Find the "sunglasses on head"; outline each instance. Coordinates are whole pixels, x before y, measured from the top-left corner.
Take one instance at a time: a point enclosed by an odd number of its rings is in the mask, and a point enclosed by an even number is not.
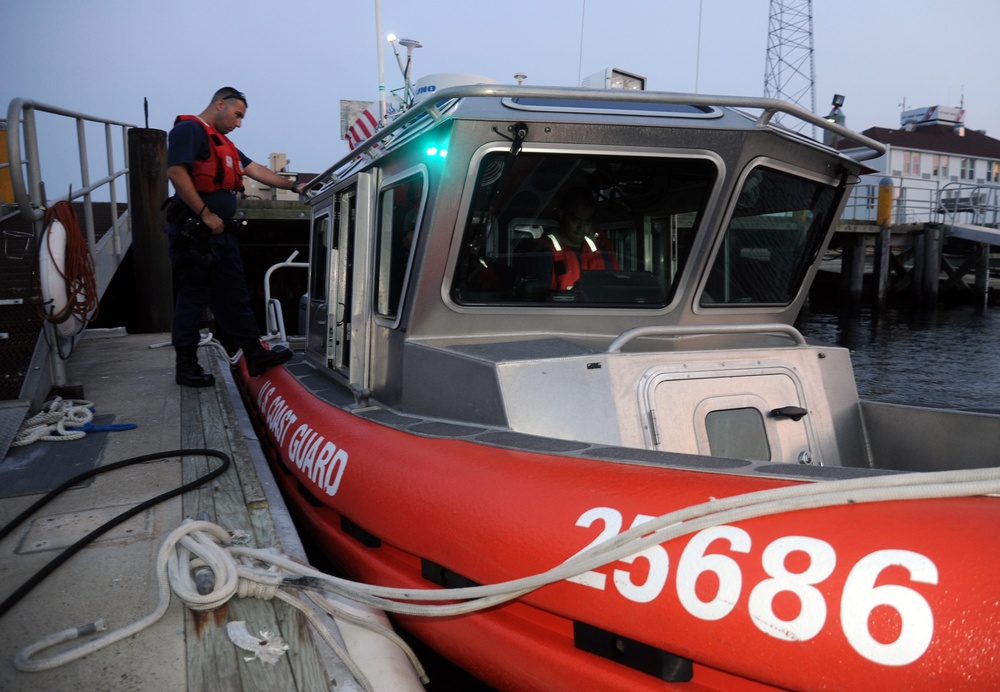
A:
[[[232,93],[222,97],[222,100],[237,99],[247,103],[247,99],[243,93],[238,91],[235,91]]]

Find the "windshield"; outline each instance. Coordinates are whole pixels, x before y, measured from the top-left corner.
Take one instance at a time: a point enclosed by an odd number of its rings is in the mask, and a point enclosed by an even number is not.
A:
[[[758,168],[748,175],[740,192],[733,215],[714,261],[700,302],[703,307],[719,307],[729,305],[787,305],[795,298],[824,241],[836,207],[837,188],[772,169]]]
[[[661,308],[671,301],[718,173],[715,163],[705,158],[622,156],[523,152],[515,156],[505,152],[493,152],[482,158],[451,290],[452,300],[464,305],[507,304],[584,307],[605,306]]]

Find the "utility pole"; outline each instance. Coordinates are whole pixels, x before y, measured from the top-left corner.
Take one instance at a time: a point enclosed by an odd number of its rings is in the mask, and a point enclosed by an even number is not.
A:
[[[812,0],[770,0],[770,8],[764,88],[764,97],[779,99],[793,104],[812,113],[816,113],[815,78],[812,14]],[[807,124],[797,120],[786,125],[800,132]],[[812,135],[815,139],[815,126],[812,126]]]

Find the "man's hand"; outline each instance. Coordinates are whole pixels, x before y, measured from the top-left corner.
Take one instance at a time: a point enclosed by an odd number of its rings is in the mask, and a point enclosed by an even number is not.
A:
[[[219,234],[223,232],[225,227],[224,222],[220,217],[208,209],[206,208],[201,216],[201,220],[204,225],[208,227],[212,234]]]

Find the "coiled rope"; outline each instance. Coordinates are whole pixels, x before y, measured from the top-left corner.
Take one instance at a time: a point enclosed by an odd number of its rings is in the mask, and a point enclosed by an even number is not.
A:
[[[65,399],[57,396],[43,404],[39,413],[25,420],[19,428],[10,446],[14,447],[25,446],[38,441],[70,441],[83,438],[90,432],[122,431],[137,428],[136,424],[128,423],[124,424],[94,425],[93,420],[95,410],[92,401]]]
[[[84,427],[93,420],[93,405],[90,401],[66,399],[56,397],[44,403],[40,412],[23,422],[11,443],[12,447],[24,446],[41,440],[50,441],[68,441],[83,438],[86,434]]]
[[[98,314],[99,298],[96,284],[94,259],[87,245],[86,239],[81,231],[75,209],[68,201],[60,201],[51,206],[45,213],[45,222],[47,229],[55,221],[59,221],[65,229],[66,243],[64,267],[54,266],[63,279],[66,293],[66,305],[60,310],[56,312],[51,304],[39,303],[38,308],[40,318],[58,325],[75,316],[82,326],[96,318]],[[46,240],[48,244],[49,256],[53,256],[51,234],[46,232]]]
[[[156,573],[159,601],[153,612],[131,624],[49,657],[35,657],[41,652],[53,646],[107,629],[105,620],[99,619],[86,625],[56,632],[22,649],[14,659],[15,668],[28,672],[46,670],[71,662],[137,633],[157,622],[168,609],[171,591],[189,608],[196,611],[216,610],[234,597],[268,600],[276,598],[300,611],[364,688],[370,692],[373,688],[362,671],[322,622],[303,600],[281,589],[299,589],[302,575],[317,573],[310,568],[272,550],[254,549],[232,545],[230,533],[212,522],[187,520],[172,532],[162,544],[156,559]],[[316,594],[308,594],[311,600],[330,615],[366,628],[388,638],[405,652],[419,677],[426,683],[429,679],[409,646],[392,630],[345,611],[332,602]],[[199,570],[209,568],[214,577],[211,590],[199,590]],[[279,639],[277,645],[257,652],[257,658],[273,662],[276,648],[280,652],[283,648]]]

